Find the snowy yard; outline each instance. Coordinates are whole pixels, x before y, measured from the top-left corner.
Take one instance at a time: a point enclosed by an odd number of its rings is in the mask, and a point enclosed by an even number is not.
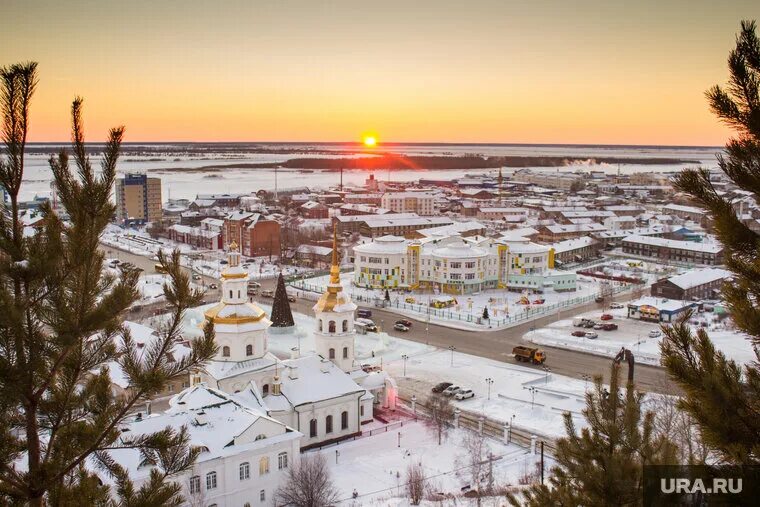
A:
[[[630,349],[634,354],[637,362],[655,365],[660,365],[659,344],[662,336],[650,337],[649,332],[661,330],[659,324],[627,318],[626,308],[608,311],[615,317],[611,322],[618,325],[619,329],[612,331],[597,330],[598,338],[594,339],[572,336],[571,332],[583,329],[573,326],[573,318],[564,319],[525,334],[524,339],[542,345],[590,353],[604,356],[613,357],[624,347]],[[744,364],[756,360],[752,346],[744,334],[727,328],[724,324],[716,322],[711,312],[695,316],[695,321],[707,323],[708,334],[718,350],[724,352],[728,358]],[[600,322],[601,311],[596,311],[577,315],[576,318],[584,317]]]
[[[341,443],[316,452],[324,455],[330,468],[333,479],[338,490],[341,505],[408,505],[404,488],[407,467],[411,464],[421,464],[424,469],[431,491],[447,494],[461,494],[461,489],[472,483],[472,470],[466,445],[469,432],[463,429],[451,429],[443,443],[439,447],[436,432],[421,421],[408,421],[401,427],[394,426],[390,431],[359,439]],[[493,476],[495,485],[517,484],[520,477],[535,470],[535,465],[539,457],[516,445],[507,445],[494,439],[486,438],[483,459],[487,460],[488,452],[493,454]],[[355,489],[358,497],[354,500],[351,495]],[[546,460],[546,467],[551,466],[551,460]]]

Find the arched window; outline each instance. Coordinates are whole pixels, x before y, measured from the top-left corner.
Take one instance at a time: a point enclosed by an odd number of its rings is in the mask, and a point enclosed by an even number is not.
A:
[[[253,355],[253,346],[250,344],[249,343],[246,347],[246,355],[249,356]]]
[[[240,298],[241,296],[241,292],[239,289],[238,292],[237,297]]]
[[[344,410],[341,414],[341,429],[344,430],[348,428],[348,412]]]
[[[215,471],[213,471],[206,474],[206,487],[208,490],[212,489],[216,489],[217,485],[217,476]]]
[[[332,433],[333,429],[333,419],[332,415],[328,415],[325,420],[326,426],[326,433]]]
[[[259,464],[259,471],[260,475],[264,475],[269,473],[269,459],[266,455],[260,459]]]
[[[342,331],[344,332],[348,332],[348,320],[343,320],[342,327]]]
[[[317,436],[317,420],[313,418],[310,422],[310,437],[313,438]]]
[[[223,357],[230,357],[230,347],[228,346],[224,346],[222,349],[222,353]]]
[[[288,453],[286,452],[280,452],[278,456],[278,469],[282,470],[288,468]]]
[[[329,351],[329,359],[335,359],[335,350],[334,348],[330,348]]]
[[[348,357],[348,347],[344,347],[343,350],[343,359],[347,359]]]
[[[263,440],[266,439],[266,435],[264,434],[260,434],[255,437],[255,441]]]
[[[335,333],[336,331],[336,322],[334,321],[329,321],[328,327],[328,331],[331,333]]]
[[[233,292],[231,289],[229,292],[229,298],[232,299],[233,297]]]
[[[263,396],[267,396],[269,393],[269,384],[264,384],[262,388],[262,394]]]
[[[248,462],[244,462],[239,465],[239,478],[242,482],[242,480],[246,480],[250,478],[250,466]]]
[[[321,319],[319,320],[318,321],[318,331],[321,332],[323,331],[323,323]]]

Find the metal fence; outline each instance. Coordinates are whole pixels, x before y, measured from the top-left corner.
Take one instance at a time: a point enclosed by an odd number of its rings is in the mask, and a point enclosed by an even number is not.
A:
[[[444,319],[457,322],[473,323],[497,328],[508,327],[524,322],[536,319],[562,310],[592,302],[601,295],[601,291],[588,295],[569,299],[554,303],[527,307],[521,312],[503,317],[492,317],[487,320],[476,314],[447,309],[439,309],[418,303],[408,303],[397,299],[389,301],[381,297],[352,294],[352,301],[365,304],[365,305],[416,313],[428,319]],[[325,291],[326,286],[307,283],[307,279],[295,279],[288,284],[295,288],[308,292],[321,293]],[[607,294],[611,296],[629,290],[631,285],[612,286]]]

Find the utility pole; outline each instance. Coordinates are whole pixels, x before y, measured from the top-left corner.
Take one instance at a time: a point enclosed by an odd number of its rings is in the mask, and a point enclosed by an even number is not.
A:
[[[342,193],[343,189],[343,167],[341,167],[340,170],[340,190]]]
[[[274,195],[275,201],[278,201],[278,166],[275,166],[275,190]]]
[[[542,439],[540,447],[540,461],[541,479],[541,483],[543,486],[544,482],[544,442]]]

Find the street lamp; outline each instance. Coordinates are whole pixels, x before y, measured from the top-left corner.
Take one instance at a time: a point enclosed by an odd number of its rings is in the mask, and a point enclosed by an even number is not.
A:
[[[490,400],[490,394],[491,386],[494,382],[495,381],[491,378],[486,378],[485,381],[487,385],[487,393],[488,391],[487,399]]]
[[[528,389],[531,393],[532,397],[531,408],[532,410],[534,408],[535,396],[536,388],[532,386],[530,387],[523,387],[523,389]]]
[[[512,414],[511,418],[510,416],[510,421],[508,437],[508,443],[511,443],[511,435],[513,427],[514,422],[513,422],[516,417],[516,414]]]
[[[453,354],[456,349],[453,345],[447,346],[451,353],[451,365],[453,368]]]
[[[543,368],[545,372],[545,384],[548,384],[548,378],[550,371],[551,373],[551,368],[547,366],[543,366]]]
[[[584,391],[587,391],[588,387],[588,383],[590,379],[591,381],[591,376],[587,374],[583,374],[582,377],[583,378],[585,382]]]
[[[406,362],[408,358],[408,355],[404,354],[401,356],[403,360],[403,377],[406,377]]]

